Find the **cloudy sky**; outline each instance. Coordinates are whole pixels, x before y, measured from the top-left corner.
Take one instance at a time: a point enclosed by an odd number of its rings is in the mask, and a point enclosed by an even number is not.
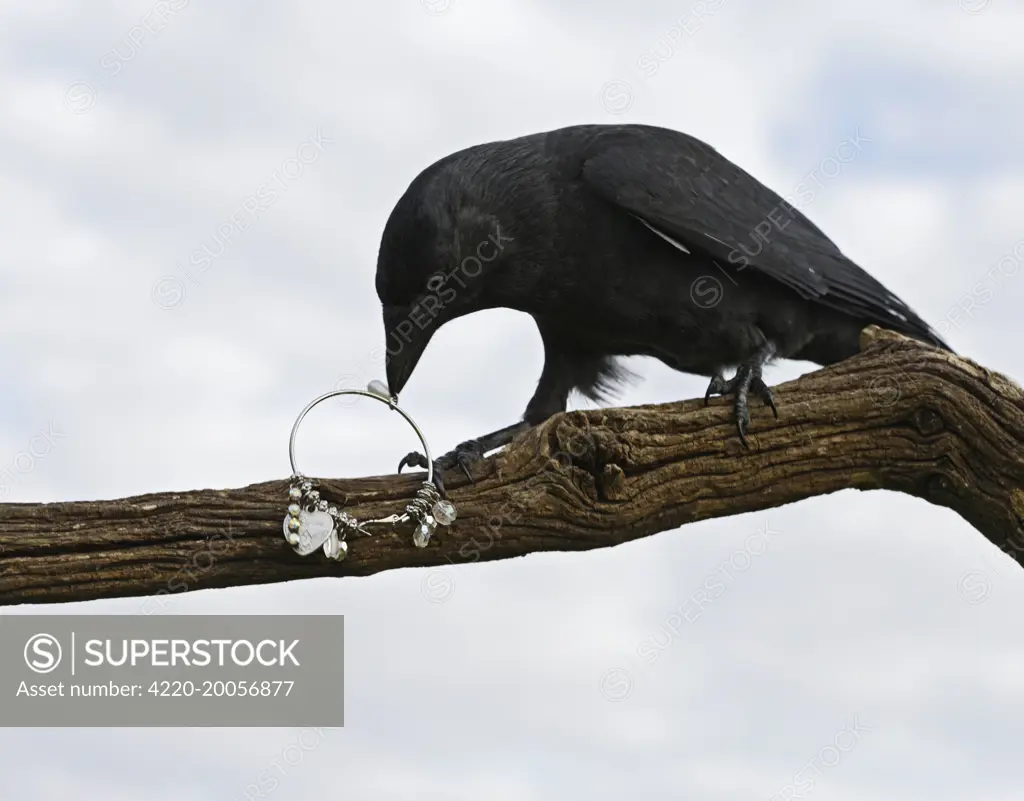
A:
[[[338,385],[359,386],[384,371],[371,354],[384,340],[373,280],[379,235],[393,204],[422,167],[461,147],[582,122],[646,122],[699,135],[781,193],[790,192],[855,136],[865,145],[837,172],[832,166],[805,212],[846,251],[980,363],[1023,379],[1024,166],[1019,145],[1024,124],[1024,7],[1019,0],[869,0],[837,6],[808,0],[612,3],[443,0],[277,4],[133,0],[8,0],[0,8],[0,461],[7,468],[40,430],[64,435],[9,488],[4,501],[103,500],[154,491],[240,486],[287,475],[287,434],[307,400]],[[279,799],[699,799],[714,801],[807,797],[820,801],[1015,801],[1020,798],[1024,695],[1024,574],[953,513],[896,494],[847,492],[772,511],[697,524],[605,551],[544,555],[449,570],[439,598],[421,570],[174,596],[168,613],[346,613],[346,725],[294,760],[300,729],[4,729],[0,735],[7,798],[201,801],[251,798],[256,777],[279,761]],[[433,341],[401,399],[439,449],[517,420],[539,377],[542,349],[530,319],[495,310],[450,323]],[[389,472],[412,443],[381,407],[316,410],[301,441],[307,473],[361,475]],[[620,397],[624,405],[696,397],[707,383],[637,359],[644,381]],[[673,624],[695,590],[730,561],[747,564],[696,620]],[[140,599],[78,604],[73,611],[138,613]],[[276,202],[236,227],[259,190],[276,187]],[[773,383],[812,368],[790,363],[770,370]],[[217,256],[195,268],[203,248]]]

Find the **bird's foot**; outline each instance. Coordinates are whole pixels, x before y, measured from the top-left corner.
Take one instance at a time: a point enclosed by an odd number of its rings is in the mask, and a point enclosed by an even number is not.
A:
[[[447,470],[458,466],[470,481],[474,481],[470,468],[473,463],[482,459],[484,455],[484,450],[482,444],[479,440],[473,439],[459,444],[451,451],[434,460],[433,471],[434,483],[442,497],[446,497],[443,478],[443,473]],[[418,452],[410,452],[400,462],[398,466],[399,474],[405,466],[427,469],[428,464],[426,457]]]
[[[748,396],[752,393],[761,398],[765,406],[770,407],[776,419],[778,419],[778,412],[771,389],[764,383],[761,374],[761,362],[755,362],[741,365],[732,379],[726,380],[721,373],[716,373],[712,378],[705,395],[705,406],[707,406],[712,395],[735,395],[734,407],[738,432],[744,446],[749,447],[746,437],[750,420],[748,405]]]

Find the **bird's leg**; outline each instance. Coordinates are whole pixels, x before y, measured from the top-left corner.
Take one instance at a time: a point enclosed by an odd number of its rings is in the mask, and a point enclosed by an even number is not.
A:
[[[530,428],[531,424],[525,421],[520,422],[483,436],[459,444],[451,451],[434,460],[434,482],[442,496],[445,496],[443,476],[444,471],[459,466],[468,479],[472,481],[472,475],[469,468],[472,463],[483,458],[485,454],[509,443],[520,433]],[[428,464],[426,457],[418,452],[410,452],[399,462],[398,473],[406,466],[426,469]]]
[[[434,483],[444,497],[443,472],[457,465],[471,482],[473,478],[470,469],[471,464],[483,458],[485,454],[508,444],[521,433],[543,422],[555,414],[565,410],[569,392],[576,382],[588,387],[596,383],[597,369],[603,365],[602,360],[584,359],[573,353],[567,354],[552,345],[558,341],[544,327],[539,326],[545,346],[545,360],[540,380],[521,421],[486,435],[461,443],[455,449],[434,460]],[[427,468],[426,456],[413,451],[399,462],[399,472],[406,466]]]
[[[705,407],[713,394],[720,395],[735,394],[734,406],[738,431],[741,440],[745,446],[749,446],[746,437],[750,419],[747,401],[751,391],[763,400],[764,405],[771,408],[777,420],[778,413],[772,392],[764,382],[762,376],[763,365],[774,355],[775,347],[770,343],[766,343],[746,361],[740,364],[734,377],[727,381],[720,371],[713,375],[705,395]]]

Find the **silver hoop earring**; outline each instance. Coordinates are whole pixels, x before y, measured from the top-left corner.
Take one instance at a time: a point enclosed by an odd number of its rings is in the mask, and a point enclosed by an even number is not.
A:
[[[456,510],[451,502],[441,498],[433,480],[433,463],[429,447],[420,429],[409,415],[397,405],[397,399],[391,396],[381,381],[370,381],[367,390],[336,390],[320,396],[309,403],[301,412],[293,425],[289,442],[289,458],[292,471],[288,495],[289,503],[282,527],[285,539],[299,555],[306,556],[321,548],[327,557],[340,561],[348,555],[347,535],[353,533],[370,536],[366,526],[416,523],[412,540],[416,547],[426,548],[438,524],[448,527],[456,518]],[[342,395],[357,395],[372,398],[385,403],[409,423],[419,439],[428,464],[426,479],[403,513],[361,522],[321,496],[318,481],[307,477],[297,469],[294,453],[298,428],[305,416],[320,402]]]

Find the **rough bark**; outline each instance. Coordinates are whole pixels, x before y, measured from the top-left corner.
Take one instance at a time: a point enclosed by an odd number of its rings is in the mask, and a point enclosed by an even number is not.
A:
[[[704,519],[761,510],[848,488],[896,490],[954,510],[997,546],[1024,565],[1024,392],[1010,380],[969,361],[875,328],[865,329],[861,355],[775,388],[781,418],[775,422],[766,408],[753,410],[749,451],[737,440],[729,401],[718,399],[705,409],[701,401],[564,413],[523,435],[503,452],[475,466],[474,484],[452,471],[445,478],[459,518],[449,529],[440,528],[426,550],[413,547],[410,526],[351,541],[349,559],[338,564],[318,554],[299,558],[283,540],[281,528],[286,506],[286,478],[237,489],[152,494],[119,500],[0,505],[0,605],[76,601],[108,597],[151,595],[324,576],[367,576],[383,570],[509,558],[539,551],[574,551],[614,545]],[[321,481],[323,496],[343,503],[360,520],[401,511],[423,474]]]

